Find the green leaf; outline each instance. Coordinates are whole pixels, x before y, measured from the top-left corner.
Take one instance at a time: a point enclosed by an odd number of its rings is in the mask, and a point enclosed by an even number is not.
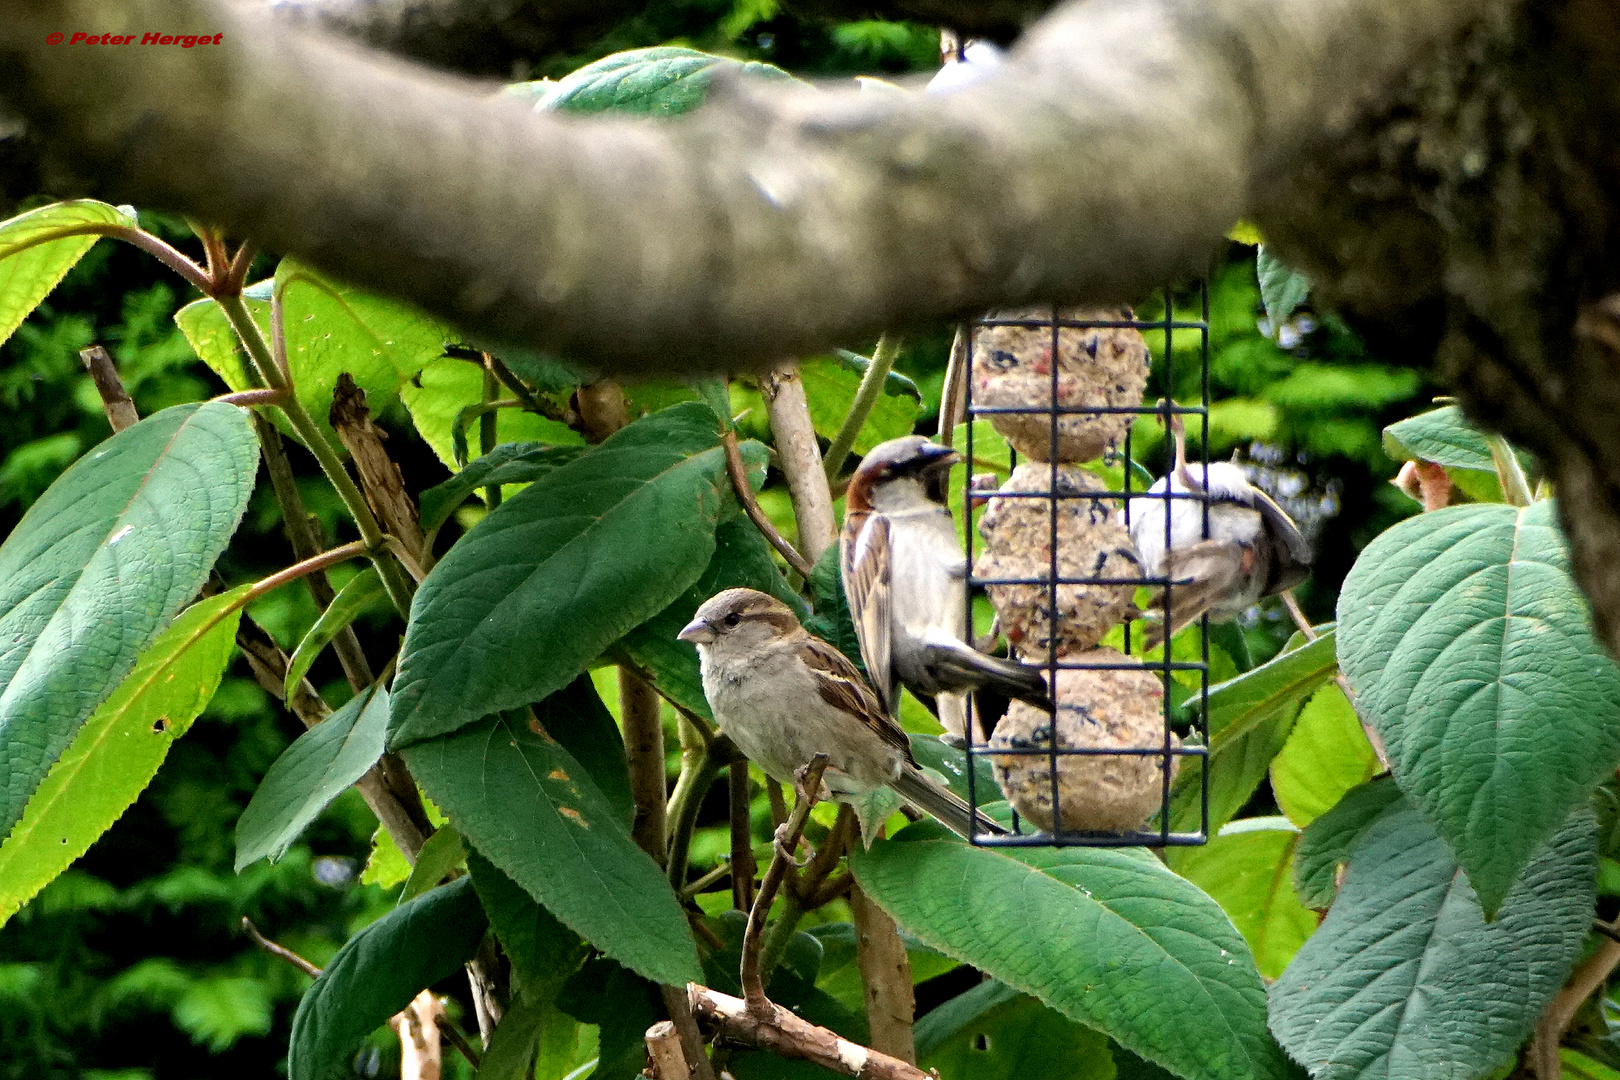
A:
[[[1338,684],[1331,682],[1318,689],[1303,708],[1286,744],[1270,765],[1270,776],[1277,803],[1294,825],[1302,828],[1337,803],[1348,790],[1372,778],[1380,769],[1376,753],[1368,741],[1352,706]]]
[[[1405,800],[1391,805],[1367,829],[1352,854],[1343,889],[1323,923],[1271,990],[1270,1025],[1285,1048],[1319,1080],[1400,1077],[1472,1080],[1503,1064],[1530,1032],[1533,1024],[1567,976],[1591,926],[1596,865],[1595,820],[1588,810],[1579,811],[1534,855],[1524,875],[1502,902],[1495,922],[1487,923],[1477,898],[1443,841]]]
[[[4,343],[99,238],[96,226],[137,228],[137,220],[126,211],[95,200],[77,200],[50,204],[0,222],[0,343]]]
[[[1209,826],[1212,832],[1237,814],[1266,776],[1272,760],[1281,751],[1307,698],[1335,674],[1334,628],[1321,628],[1317,639],[1286,650],[1272,660],[1210,688],[1208,698],[1210,791]],[[1179,831],[1197,830],[1201,818],[1200,775],[1204,764],[1195,758],[1186,758],[1173,784],[1172,827]],[[1193,694],[1181,708],[1182,720],[1193,720],[1200,697]]]
[[[1302,903],[1311,908],[1325,911],[1332,904],[1337,892],[1338,867],[1347,863],[1365,831],[1393,803],[1401,800],[1401,793],[1392,778],[1386,776],[1352,789],[1332,808],[1315,819],[1304,829],[1296,845],[1295,864],[1295,888]]]
[[[535,1049],[542,1039],[553,1016],[566,1020],[557,1013],[554,1002],[524,994],[518,996],[507,1009],[484,1051],[476,1074],[477,1080],[531,1080],[536,1074],[534,1068]]]
[[[454,430],[458,416],[466,409],[484,400],[483,373],[478,366],[458,358],[444,357],[432,360],[409,382],[402,387],[401,396],[418,431],[444,465],[454,473],[457,469]],[[530,442],[561,446],[580,446],[584,442],[582,435],[560,422],[515,408],[504,408],[496,411],[496,441],[500,444]]]
[[[430,572],[415,595],[396,680],[389,744],[394,747],[455,730],[493,711],[538,701],[567,683],[611,644],[667,607],[698,580],[714,553],[714,531],[731,496],[714,414],[707,406],[691,401],[631,424],[576,460],[553,471],[495,509],[463,537]]]
[[[398,902],[406,903],[438,885],[448,873],[467,857],[467,849],[459,833],[453,828],[445,826],[438,829],[428,837],[420,850],[402,889]]]
[[[831,644],[846,656],[864,676],[865,671],[855,630],[842,584],[838,545],[830,545],[814,565],[808,584],[814,612],[802,622],[806,630]]]
[[[235,869],[239,872],[260,858],[278,861],[288,848],[339,794],[362,777],[382,755],[389,707],[389,694],[379,685],[361,693],[297,739],[273,762],[237,823]]]
[[[980,1080],[1018,1080],[1060,1076],[1068,1080],[1113,1080],[1115,1072],[1108,1038],[1073,1021],[1029,995],[1020,994],[995,981],[988,981],[935,1008],[918,1023],[915,1032],[918,1059],[923,1068],[936,1070],[941,1077]]]
[[[473,848],[467,852],[468,868],[482,904],[497,938],[510,960],[526,997],[549,998],[584,957],[587,949],[581,939],[536,902],[524,889]]]
[[[1431,461],[1444,467],[1494,473],[1495,468],[1489,440],[1486,435],[1470,424],[1457,406],[1448,405],[1392,424],[1383,430],[1383,444],[1390,457],[1399,460]]]
[[[787,73],[771,65],[755,62],[742,62],[674,45],[619,52],[576,70],[549,88],[534,107],[584,113],[609,111],[655,115],[674,115],[696,107],[703,102],[714,77],[720,70],[769,79],[792,79]]]
[[[969,791],[966,753],[964,749],[950,746],[934,735],[911,734],[910,739],[914,756],[920,765],[939,773],[956,796],[970,801],[970,793],[980,806],[1000,800],[1002,795],[996,782],[989,756],[981,746],[973,758],[974,770],[976,774],[973,790]]]
[[[175,321],[200,359],[234,392],[253,388],[257,383],[256,376],[250,374],[245,353],[230,322],[216,301],[205,298],[186,305],[174,314]],[[254,297],[249,289],[244,291],[242,303],[268,342],[271,336],[269,295]],[[286,435],[294,434],[279,410],[275,410],[277,425]]]
[[[289,1080],[324,1080],[351,1075],[351,1060],[367,1035],[409,1004],[418,992],[456,972],[476,951],[488,924],[470,878],[461,878],[401,906],[359,932],[346,943],[303,996],[294,1018],[287,1063]]]
[[[1318,917],[1299,902],[1291,877],[1291,867],[1299,832],[1285,818],[1271,817],[1232,822],[1204,846],[1171,848],[1166,853],[1171,868],[1210,894],[1230,917],[1249,944],[1261,975],[1271,980],[1280,975],[1304,941],[1315,931]]]
[[[445,343],[453,336],[446,327],[406,304],[332,281],[309,267],[289,258],[277,264],[273,289],[281,298],[286,339],[286,358],[295,392],[334,447],[343,449],[328,425],[328,416],[339,375],[347,373],[364,393],[373,416],[378,415],[393,402],[403,386],[443,352]]]
[[[422,492],[419,500],[421,525],[425,534],[433,536],[464,501],[480,487],[531,482],[584,453],[584,447],[548,445],[534,442],[517,442],[499,445],[490,453],[472,461],[448,480]]]
[[[801,364],[799,371],[804,384],[810,416],[817,434],[829,440],[835,436],[847,415],[861,381],[861,372],[838,360],[824,359]],[[920,409],[920,401],[914,397],[886,392],[879,395],[852,447],[855,454],[865,454],[882,442],[911,433]]]
[[[411,745],[403,752],[416,779],[468,841],[565,924],[605,953],[655,981],[678,985],[699,978],[695,946],[685,918],[662,871],[632,840],[618,814],[578,762],[557,742],[499,714],[447,736]]]
[[[225,403],[168,408],[110,437],[75,463],[34,503],[0,549],[0,778],[0,836],[11,832],[31,795],[85,720],[130,671],[139,653],[198,591],[241,519],[255,480],[258,448],[245,411]]]
[[[0,848],[0,925],[82,854],[118,819],[155,775],[173,741],[183,735],[214,694],[234,649],[234,638],[246,586],[192,605],[141,654],[130,674],[84,724],[30,799],[19,822]]]
[[[1452,848],[1490,916],[1534,851],[1620,762],[1620,673],[1593,636],[1585,601],[1570,574],[1568,552],[1551,499],[1524,507],[1473,505],[1449,507],[1405,520],[1382,534],[1364,550],[1344,582],[1340,596],[1341,662],[1356,695],[1357,708],[1382,738],[1396,782]]]
[[[569,978],[558,998],[558,1005],[567,1014],[585,1023],[598,1025],[598,1057],[596,1067],[589,1075],[588,1080],[631,1080],[639,1076],[646,1061],[644,1037],[646,1030],[665,1015],[657,989],[653,984],[612,960],[594,956]]]
[[[621,733],[612,715],[601,699],[590,676],[587,672],[579,676],[567,687],[553,694],[533,708],[543,731],[554,739],[581,765],[611,806],[622,825],[628,830],[634,817],[634,803],[629,779],[626,752]]]
[[[847,922],[817,924],[806,932],[821,945],[821,961],[815,976],[815,985],[853,1014],[861,1014],[865,1008],[865,989],[859,969],[857,936],[854,924]],[[925,945],[908,931],[900,930],[899,935],[907,953],[913,983],[917,985],[961,966],[957,961]]]
[[[343,586],[298,645],[290,661],[284,683],[284,694],[289,698],[322,650],[360,615],[385,595],[380,575],[374,565],[368,565]]]
[[[1268,248],[1262,244],[1258,247],[1256,269],[1266,316],[1274,327],[1281,325],[1305,302],[1311,287],[1304,276],[1293,271],[1272,256]]]
[[[1559,1047],[1560,1066],[1559,1080],[1620,1080],[1620,1072],[1601,1063],[1588,1056],[1568,1047]]]
[[[719,592],[732,587],[749,587],[772,594],[802,613],[803,601],[792,591],[773,561],[770,546],[750,521],[740,518],[721,523],[715,531],[715,551],[706,569],[696,583],[659,614],[625,636],[620,646],[663,694],[696,715],[713,719],[702,686],[696,650],[690,644],[676,640],[676,635],[689,622],[700,605]],[[743,444],[763,450],[758,443]]]
[[[927,944],[1038,998],[1071,1018],[1104,1031],[1130,1049],[1185,1076],[1205,1079],[1281,1077],[1285,1064],[1264,1028],[1265,992],[1243,939],[1214,901],[1142,850],[1087,848],[980,848],[963,844],[929,823],[920,823],[849,857],[862,888],[900,923]]]

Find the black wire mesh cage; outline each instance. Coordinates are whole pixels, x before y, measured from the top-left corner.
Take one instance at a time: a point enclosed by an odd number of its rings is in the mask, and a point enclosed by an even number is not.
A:
[[[1007,798],[1012,804],[1010,833],[977,831],[972,842],[985,846],[1186,846],[1206,843],[1209,831],[1208,744],[1209,626],[1202,615],[1196,645],[1166,641],[1161,652],[1142,648],[1157,623],[1135,621],[1144,587],[1162,620],[1173,609],[1175,584],[1138,554],[1130,526],[1155,533],[1163,520],[1163,551],[1169,551],[1177,499],[1202,504],[1202,537],[1209,538],[1209,497],[1198,485],[1171,484],[1179,440],[1170,437],[1173,424],[1184,424],[1199,448],[1187,467],[1207,482],[1209,421],[1209,300],[1207,282],[1186,293],[1163,290],[1152,318],[1141,318],[1131,309],[1064,309],[1054,306],[990,314],[966,328],[963,508],[966,556],[970,575],[968,626],[974,626],[974,599],[984,592],[1014,656],[1043,668],[1056,713],[1015,700],[992,728],[980,722],[970,694],[966,737],[968,800],[977,809]],[[1142,416],[1158,417],[1166,435],[1159,483],[1132,457],[1132,424]],[[974,473],[984,442],[982,419],[1006,442],[1008,479]],[[1190,384],[1185,367],[1189,351],[1198,357],[1196,403],[1171,399],[1176,387]],[[1145,401],[1150,366],[1165,398]],[[987,758],[993,783],[980,771]],[[985,508],[975,524],[973,506]]]

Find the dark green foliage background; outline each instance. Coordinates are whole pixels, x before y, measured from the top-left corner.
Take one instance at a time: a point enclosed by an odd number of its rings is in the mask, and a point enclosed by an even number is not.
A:
[[[281,862],[232,873],[233,829],[257,782],[300,729],[252,680],[240,658],[195,728],[174,747],[153,784],[90,853],[0,930],[0,1078],[278,1076],[305,977],[252,947],[238,927],[245,915],[317,964],[327,962],[354,931],[389,910],[397,893],[357,882],[376,823],[354,790],[342,795]],[[1416,372],[1381,366],[1331,317],[1293,325],[1300,341],[1286,351],[1263,333],[1253,248],[1233,244],[1210,278],[1211,394],[1221,402],[1210,430],[1210,454],[1225,455],[1263,439],[1271,462],[1302,489],[1296,508],[1316,504],[1333,517],[1319,533],[1317,574],[1301,598],[1318,622],[1331,617],[1339,584],[1361,546],[1415,506],[1385,483],[1397,468],[1379,446],[1382,425],[1425,408],[1433,391]],[[10,531],[26,508],[67,465],[110,433],[96,394],[78,362],[77,350],[96,342],[110,348],[142,415],[225,390],[191,352],[171,316],[196,295],[155,261],[125,245],[99,242],[0,352],[0,536]],[[673,42],[771,62],[806,75],[890,74],[933,67],[938,38],[927,29],[891,23],[816,24],[779,11],[775,0],[659,1],[579,56],[534,67],[531,77],[554,76],[618,49]],[[261,486],[219,571],[228,583],[251,580],[292,561],[267,484]],[[923,391],[918,431],[932,432],[951,330],[908,338],[897,367]],[[447,476],[397,407],[378,418],[414,492]],[[303,589],[289,587],[256,604],[252,612],[289,649],[314,620],[315,608]],[[353,538],[339,523],[341,509],[306,454],[291,446],[307,501],[331,544]],[[1159,343],[1150,338],[1158,362],[1150,393],[1197,400],[1197,355],[1190,334],[1178,336],[1174,380],[1167,380]],[[13,139],[0,141],[5,184],[0,217],[47,200],[55,193],[16,190],[29,176]],[[712,792],[702,819],[714,837],[693,845],[701,863],[723,847],[724,785]],[[1257,662],[1275,652],[1287,635],[1283,621],[1269,619],[1246,630]],[[397,644],[397,625],[361,620],[356,626],[371,657],[386,656]],[[142,223],[197,257],[201,249],[181,222],[142,212]],[[331,656],[321,658],[311,676],[334,706],[350,695]],[[920,988],[919,1011],[966,988],[954,974]],[[382,1075],[398,1072],[393,1048],[381,1043],[360,1062]],[[1160,461],[1162,434],[1139,424],[1136,455]],[[472,1025],[464,980],[454,977],[435,989],[459,999],[465,1024]],[[780,478],[772,474],[762,501],[780,507]],[[763,435],[761,409],[743,423],[743,435]],[[441,553],[460,530],[452,518],[436,546]],[[1269,813],[1270,791],[1262,785],[1253,810]],[[275,264],[264,257],[250,281],[268,274]],[[1181,298],[1183,316],[1197,307],[1192,295]]]

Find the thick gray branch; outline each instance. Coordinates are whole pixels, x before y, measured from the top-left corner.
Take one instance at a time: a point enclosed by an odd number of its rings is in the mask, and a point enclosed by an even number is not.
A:
[[[1223,230],[1248,206],[1250,170],[1322,137],[1408,62],[1491,0],[1102,0],[1063,7],[1038,25],[999,75],[955,95],[932,96],[738,87],[689,117],[659,123],[535,114],[485,91],[365,56],[203,0],[23,0],[0,25],[0,95],[108,198],[187,211],[353,280],[411,300],[485,338],[550,347],[617,371],[759,366],[865,333],[1027,299],[1111,301],[1200,268]],[[224,33],[224,44],[206,49],[48,46],[46,33],[81,26],[118,34],[159,26]]]

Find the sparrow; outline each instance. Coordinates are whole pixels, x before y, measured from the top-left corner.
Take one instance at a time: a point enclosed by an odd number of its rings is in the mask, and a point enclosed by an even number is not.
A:
[[[949,470],[962,456],[920,436],[908,436],[882,443],[867,454],[849,483],[839,546],[842,580],[866,672],[886,712],[897,711],[901,686],[937,699],[940,722],[958,744],[966,734],[967,694],[983,686],[1050,711],[1052,707],[1040,670],[1020,662],[987,656],[969,643],[967,564],[945,499]]]
[[[1150,487],[1146,495],[1128,500],[1129,533],[1148,575],[1167,578],[1172,585],[1150,604],[1166,614],[1145,632],[1144,649],[1157,646],[1205,613],[1217,620],[1231,620],[1261,599],[1293,587],[1308,576],[1313,554],[1291,517],[1274,501],[1250,482],[1240,466],[1230,462],[1216,462],[1193,470],[1186,460],[1184,427],[1178,415],[1169,421],[1176,452],[1174,469]],[[1206,535],[1204,504],[1208,503],[1208,530]],[[1170,503],[1167,545],[1166,503]],[[1154,498],[1168,491],[1177,498]]]
[[[1005,831],[922,771],[912,753],[909,739],[848,659],[830,645],[806,632],[789,607],[767,594],[743,587],[723,591],[705,602],[676,637],[698,647],[704,692],[720,730],[770,777],[789,785],[818,752],[828,756],[823,783],[834,799],[855,807],[868,845],[879,824],[897,807],[870,797],[886,788],[966,838],[972,835]]]

